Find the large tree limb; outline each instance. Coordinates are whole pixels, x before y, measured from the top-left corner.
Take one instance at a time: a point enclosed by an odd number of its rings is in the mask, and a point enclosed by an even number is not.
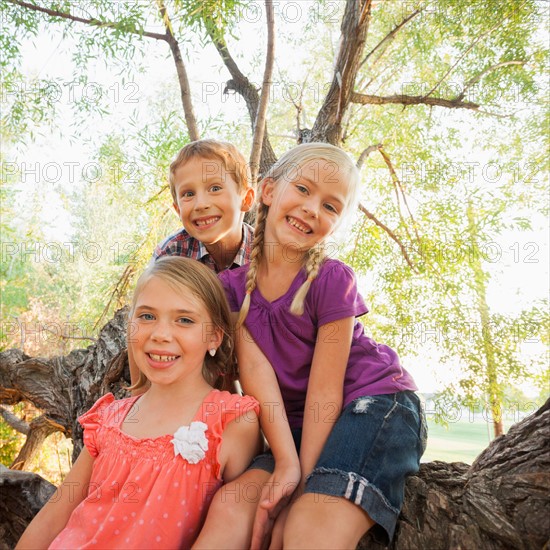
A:
[[[538,411],[511,427],[506,435],[496,438],[471,466],[460,463],[448,464],[441,462],[423,464],[418,474],[408,480],[405,500],[396,535],[389,549],[394,550],[417,548],[436,549],[475,549],[500,550],[509,549],[538,550],[547,546],[550,535],[550,523],[548,519],[548,506],[550,491],[550,399]],[[363,539],[362,549],[381,550],[382,546],[374,542],[368,536]]]
[[[21,419],[10,411],[5,408],[0,406],[0,415],[6,424],[16,431],[25,435],[29,433],[30,428],[28,423]]]
[[[271,89],[274,60],[275,37],[274,28],[274,17],[273,4],[271,0],[265,0],[268,36],[267,45],[266,59],[261,94],[254,127],[254,131],[250,161],[251,176],[252,182],[256,182],[258,178],[259,166],[266,123],[266,116],[269,99],[269,94]]]
[[[109,374],[113,360],[126,345],[126,331],[127,307],[117,311],[115,316],[102,330],[95,344],[84,350],[76,350],[63,357],[43,358],[33,358],[24,354],[19,350],[10,350],[0,353],[0,403],[13,404],[23,401],[28,401],[41,411],[50,423],[57,425],[57,429],[71,436],[75,442],[73,458],[77,457],[81,449],[81,428],[76,419],[81,414],[90,408],[98,397],[107,391],[111,391],[121,398],[125,393],[124,388],[129,378],[125,369],[118,369],[119,377],[110,384],[104,383],[112,378]]]
[[[312,129],[310,141],[326,141],[335,145],[339,145],[342,137],[342,121],[351,99],[366,39],[371,12],[372,0],[347,0],[341,27],[341,35],[340,46],[336,60],[332,82]]]
[[[41,477],[37,474],[11,470],[0,464],[0,503],[0,550],[9,550],[13,549],[26,527],[56,490],[55,486]]]
[[[64,427],[48,418],[46,415],[41,415],[30,422],[28,435],[25,442],[10,467],[13,470],[24,470],[28,464],[34,457],[40,449],[45,439],[50,435],[57,431],[65,432]]]

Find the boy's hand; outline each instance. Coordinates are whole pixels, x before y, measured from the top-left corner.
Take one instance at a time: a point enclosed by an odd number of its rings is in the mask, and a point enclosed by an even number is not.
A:
[[[300,482],[300,470],[299,466],[294,465],[288,467],[276,466],[275,470],[263,488],[261,497],[256,512],[252,534],[251,547],[252,550],[263,549],[269,546],[270,535],[275,521],[280,512],[288,505],[295,490]]]

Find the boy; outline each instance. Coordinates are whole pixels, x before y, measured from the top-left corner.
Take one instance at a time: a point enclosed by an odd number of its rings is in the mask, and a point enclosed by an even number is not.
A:
[[[178,255],[197,259],[212,269],[217,273],[225,269],[239,266],[248,263],[253,236],[253,229],[243,221],[244,213],[250,210],[254,201],[255,192],[251,185],[248,165],[244,157],[232,144],[208,139],[204,139],[190,143],[182,148],[170,166],[170,189],[172,194],[174,207],[183,224],[183,229],[170,236],[155,249],[153,256],[155,260],[162,255]]]
[[[169,182],[174,207],[184,227],[157,246],[153,254],[153,261],[164,255],[176,255],[196,259],[217,273],[249,263],[253,237],[253,228],[244,222],[244,213],[250,210],[254,203],[255,191],[251,185],[249,167],[243,156],[233,144],[208,139],[191,142],[182,148],[170,166]],[[135,384],[139,377],[139,371],[129,350],[128,352],[131,384]],[[138,395],[148,388],[133,391],[132,395]],[[132,330],[129,325],[127,339],[131,338]]]

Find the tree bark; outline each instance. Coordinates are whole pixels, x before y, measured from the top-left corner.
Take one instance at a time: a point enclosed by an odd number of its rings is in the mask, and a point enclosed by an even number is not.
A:
[[[408,480],[404,504],[394,540],[389,547],[393,550],[464,548],[502,549],[513,548],[529,550],[542,548],[550,538],[550,446],[550,399],[540,410],[512,427],[506,435],[496,438],[473,464],[433,462],[422,465],[419,473]],[[44,417],[53,420],[73,438],[76,458],[82,447],[82,431],[76,419],[104,393],[111,391],[118,397],[126,396],[124,388],[129,379],[124,351],[127,311],[124,307],[104,328],[96,343],[85,350],[75,351],[65,357],[45,358],[30,358],[17,349],[0,353],[0,402],[12,404],[26,399],[43,411]],[[53,492],[53,486],[34,474],[4,469],[0,471],[2,494],[0,508],[0,540],[4,540],[4,548],[12,548],[27,524]],[[386,546],[374,540],[374,533],[369,533],[361,541],[359,549],[380,549]]]
[[[332,83],[314,124],[309,141],[324,141],[337,146],[341,146],[342,136],[342,121],[350,103],[365,44],[371,13],[372,0],[347,0],[346,6],[341,26],[340,46],[335,65]]]
[[[16,471],[8,469],[0,464],[0,550],[12,550],[28,524],[55,491],[55,486],[34,473]]]
[[[265,0],[265,4],[267,19],[268,38],[265,67],[261,94],[255,122],[254,123],[252,147],[250,158],[250,165],[251,177],[253,184],[257,181],[260,168],[260,161],[265,131],[267,110],[272,81],[272,76],[274,61],[275,40],[274,23],[274,15],[273,4],[271,0]]]
[[[393,543],[389,546],[392,550],[429,549],[482,549],[486,550],[507,549],[534,550],[548,547],[550,536],[550,412],[550,399],[537,412],[510,428],[507,434],[496,438],[473,464],[433,462],[422,465],[419,473],[408,480],[404,504]],[[359,544],[360,550],[385,548],[369,534]]]

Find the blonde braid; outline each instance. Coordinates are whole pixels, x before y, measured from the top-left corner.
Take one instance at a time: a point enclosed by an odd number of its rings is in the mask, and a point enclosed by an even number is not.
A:
[[[256,287],[256,282],[257,272],[263,253],[264,239],[266,222],[268,207],[261,202],[258,208],[254,233],[254,239],[253,241],[249,267],[247,274],[245,287],[246,291],[245,297],[242,304],[236,326],[238,329],[244,322],[250,309],[250,296],[252,292]]]
[[[304,310],[304,302],[312,282],[318,275],[322,263],[326,257],[326,252],[324,243],[320,243],[308,251],[305,267],[307,275],[307,279],[300,287],[296,293],[291,304],[290,309],[291,313],[298,316],[303,314]]]

